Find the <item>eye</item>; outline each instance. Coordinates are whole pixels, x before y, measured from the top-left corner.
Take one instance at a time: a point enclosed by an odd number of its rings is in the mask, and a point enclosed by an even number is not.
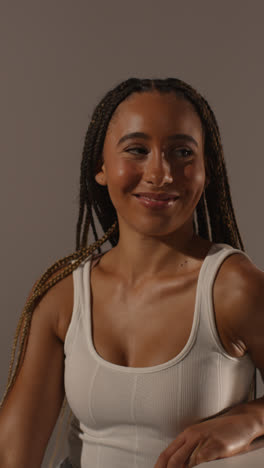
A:
[[[189,149],[185,148],[180,148],[176,147],[178,148],[171,148],[171,151],[175,154],[179,153],[178,154],[179,157],[185,159],[193,155],[193,151]],[[127,149],[124,151],[134,153],[140,155],[148,154],[147,153],[148,150],[142,147],[133,147],[128,149]]]
[[[193,151],[189,149],[185,148],[180,148],[182,149],[177,148],[174,148],[173,151],[174,153],[178,153],[180,157],[184,158],[185,159],[193,155]]]
[[[130,148],[126,150],[125,151],[125,152],[133,154],[137,159],[141,159],[143,157],[147,154],[148,150],[144,149],[146,148],[142,148],[139,146],[135,146],[134,148]]]
[[[135,146],[134,148],[130,148],[125,151],[128,151],[130,153],[132,151],[134,152],[132,153],[139,151],[140,153],[138,154],[142,154],[142,151],[146,151],[144,152],[148,151],[144,148],[138,147],[140,146]]]

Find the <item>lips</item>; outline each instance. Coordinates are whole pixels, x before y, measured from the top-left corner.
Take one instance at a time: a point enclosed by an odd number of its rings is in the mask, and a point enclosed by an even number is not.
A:
[[[139,192],[141,193],[133,194],[137,197],[144,198],[150,200],[163,201],[174,200],[178,198],[179,197],[177,194],[163,193],[158,194],[156,193],[151,193]]]
[[[137,196],[138,194],[134,196],[138,199],[138,203],[146,207],[147,209],[156,210],[160,211],[161,210],[169,209],[174,206],[177,202],[178,197],[172,197],[165,199],[159,199],[149,198],[145,196]]]

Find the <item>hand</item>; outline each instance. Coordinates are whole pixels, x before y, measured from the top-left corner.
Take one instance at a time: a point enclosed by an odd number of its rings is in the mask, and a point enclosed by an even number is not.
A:
[[[216,459],[229,457],[234,455],[248,451],[250,443],[258,436],[255,425],[252,418],[245,414],[226,415],[226,414],[193,425],[186,428],[160,455],[154,467],[155,468],[191,468],[205,462],[211,461]]]

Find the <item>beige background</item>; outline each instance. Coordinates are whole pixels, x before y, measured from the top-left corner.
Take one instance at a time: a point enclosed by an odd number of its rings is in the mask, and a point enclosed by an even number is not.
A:
[[[169,1],[146,0],[76,1],[63,0],[39,2],[26,1],[1,1],[0,24],[0,45],[1,69],[0,73],[1,131],[0,145],[1,163],[1,276],[0,355],[0,392],[2,396],[6,380],[12,340],[16,325],[27,295],[33,283],[53,262],[75,250],[75,230],[78,212],[79,174],[82,148],[85,134],[93,108],[106,91],[127,77],[177,77],[187,81],[205,95],[216,114],[221,131],[236,217],[247,252],[258,267],[264,270],[263,230],[263,106],[264,102],[263,27],[264,6],[262,1],[229,0]],[[263,393],[263,386],[258,374],[258,397]],[[102,250],[111,247],[107,242]]]

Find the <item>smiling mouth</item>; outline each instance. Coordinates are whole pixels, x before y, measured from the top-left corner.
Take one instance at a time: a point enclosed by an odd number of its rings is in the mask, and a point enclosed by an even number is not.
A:
[[[150,197],[146,195],[139,195],[136,194],[133,196],[137,196],[135,197],[140,198],[153,201],[166,201],[175,200],[180,197],[174,196],[176,197],[161,198],[163,199],[161,199],[153,197]]]
[[[140,203],[148,208],[164,208],[172,206],[176,201],[179,197],[171,197],[167,199],[163,200],[159,200],[145,196],[134,195],[138,200]]]

